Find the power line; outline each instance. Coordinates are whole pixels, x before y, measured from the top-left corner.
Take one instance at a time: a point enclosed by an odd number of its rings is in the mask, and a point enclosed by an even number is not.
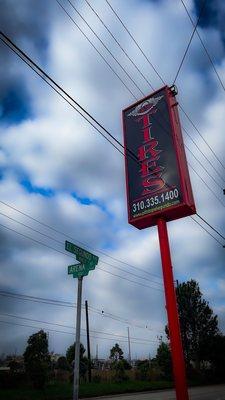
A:
[[[136,284],[140,286],[145,287],[156,290],[156,291],[163,292],[163,290],[159,288],[154,287],[147,285],[144,284],[136,281],[134,281],[128,278],[122,277],[119,275],[106,270],[99,267],[95,268],[98,270],[98,269],[113,276],[121,278],[125,280]],[[127,273],[129,273],[128,271]]]
[[[76,303],[66,301],[40,297],[36,296],[25,295],[23,294],[5,291],[0,289],[0,296],[19,299],[19,300],[24,301],[36,302],[42,304],[42,303],[51,305],[55,306],[59,306],[69,308],[74,308],[76,307]],[[90,312],[91,312],[116,321],[119,322],[127,324],[131,326],[151,331],[155,331],[162,332],[162,331],[155,329],[151,328],[147,325],[138,325],[132,321],[127,320],[129,319],[124,319],[123,317],[110,313],[107,312],[102,309],[98,309],[92,306],[89,306]],[[85,307],[83,304],[82,306],[83,310]]]
[[[194,24],[194,29],[191,35],[186,48],[183,56],[180,63],[176,74],[174,79],[173,84],[175,84],[182,67],[188,51],[195,33],[198,25],[203,13],[205,7],[206,1],[207,0],[203,0],[203,3],[200,11],[199,16],[195,25]]]
[[[99,36],[92,28],[90,25],[82,15],[73,4],[70,0],[67,0],[67,1],[71,6],[73,9],[79,16],[84,22],[88,27],[94,35],[99,40],[102,45],[107,51],[113,59],[120,67],[125,74],[131,81],[134,85],[140,92],[142,95],[146,95],[144,93],[134,80],[122,65],[117,59],[111,51],[105,44]],[[55,1],[62,7],[62,8],[67,15],[76,26],[78,26],[77,24],[71,16],[66,10],[60,3],[58,0]],[[134,98],[137,99],[137,98],[134,94]]]
[[[61,245],[64,245],[64,243],[48,235],[37,230],[32,227],[17,220],[4,213],[0,212],[0,216],[1,215],[19,224],[20,225],[25,227],[53,241]],[[125,270],[116,266],[105,261],[101,261],[103,264],[108,265],[123,272],[128,273],[133,276],[137,277],[159,285],[163,285],[160,282],[154,281],[146,277],[143,277],[134,273],[130,271]],[[62,253],[65,254],[67,253]]]
[[[130,57],[121,44],[116,38],[104,22],[96,11],[90,3],[89,1],[85,0],[84,0],[86,3],[97,17],[102,24],[113,39],[125,55],[135,68],[140,74],[147,84],[154,90],[154,88],[151,83],[146,77],[135,63]]]
[[[194,144],[202,155],[208,162],[210,165],[214,170],[223,182],[225,183],[225,179],[224,178],[209,159],[200,148],[198,145],[188,132],[184,127],[184,126],[181,125],[182,129],[186,134],[188,136],[192,143],[194,143]],[[197,161],[199,162],[198,158]]]
[[[41,303],[57,306],[64,307],[72,308],[76,307],[76,303],[75,303],[64,301],[48,298],[46,298],[35,296],[26,295],[18,293],[10,292],[2,290],[0,290],[0,296],[14,298],[24,301],[27,301]],[[83,304],[82,307],[84,308]]]
[[[103,272],[107,273],[113,276],[127,280],[128,282],[135,283],[138,285],[156,290],[161,291],[162,293],[162,289],[161,289],[147,285],[144,284],[136,281],[134,281],[126,277],[126,278],[107,270],[97,267],[97,269],[99,269]],[[103,266],[105,264],[113,267],[123,272],[128,273],[133,276],[137,277],[137,278],[146,280],[150,282],[160,284],[147,278],[142,277],[129,271],[127,271],[106,262],[103,262]],[[46,235],[39,231],[34,229],[28,225],[24,224],[17,220],[5,214],[0,212],[0,214],[19,224],[28,228],[35,231],[35,232],[40,234],[46,236]],[[224,237],[215,229],[204,219],[198,214],[196,215],[201,219],[212,229],[220,236],[225,240],[225,237]],[[60,244],[64,244],[63,243],[47,235],[48,238]],[[209,235],[212,237],[220,244],[222,245],[213,235]],[[68,256],[67,253],[61,252],[60,250],[61,253]],[[38,241],[36,241],[40,244],[43,243]],[[34,239],[30,237],[29,237],[32,241]],[[20,232],[14,231],[18,234]],[[45,243],[44,246],[48,247]],[[0,224],[4,227],[6,227],[4,225]],[[56,251],[60,251],[59,250],[55,249]],[[193,220],[196,222],[195,218]],[[8,229],[12,230],[13,229],[7,228]],[[207,230],[205,231],[209,233]],[[53,249],[55,248],[49,247]],[[72,258],[74,257],[69,256]]]
[[[123,70],[128,76],[143,95],[145,95],[143,91],[136,84],[127,72],[114,56],[112,53],[101,39],[91,27],[90,25],[76,8],[70,0],[67,0],[68,2],[75,11],[85,23],[102,44],[113,58],[120,66]],[[99,16],[87,0],[84,1],[89,5],[89,6],[113,38],[126,55],[132,63],[136,66],[121,46],[120,44]],[[223,189],[202,164],[188,147],[189,146],[185,146],[193,156],[200,164],[205,171],[213,180],[221,190]],[[224,178],[219,174],[213,165],[208,159],[188,133],[185,129],[186,133],[201,153],[219,175],[224,182],[225,182]],[[77,26],[77,24],[74,20],[65,9],[59,2],[58,0],[55,1],[62,7],[62,8],[75,25]],[[143,76],[144,76],[139,69],[138,68],[138,72]],[[154,90],[151,84],[147,81],[150,85],[153,90]]]
[[[66,253],[52,247],[29,236],[25,235],[20,232],[17,231],[2,224],[0,224],[0,226],[2,226],[7,229],[16,233],[37,243],[60,253],[74,259],[75,258],[71,256]],[[140,283],[121,276],[113,273],[104,269],[97,267],[97,269],[99,269],[104,272],[113,275],[111,276],[119,277],[133,283],[135,283],[142,286],[160,291],[162,290],[160,289],[146,285]],[[10,217],[3,213],[0,213],[10,219],[11,219],[20,224],[39,233],[40,234],[46,236],[46,235],[42,233],[39,231],[35,230],[27,225],[24,224]],[[129,272],[115,266],[106,262],[104,262],[107,266],[107,264],[123,271],[130,274]],[[221,236],[221,234],[209,224],[206,222],[208,221],[202,220],[208,225],[218,234]],[[48,239],[49,238],[52,240],[56,241],[61,244],[63,243],[61,242],[60,242],[53,238],[47,235]],[[220,244],[222,245],[213,235],[209,235],[213,238]],[[131,273],[131,274],[136,276],[139,278],[143,279],[143,277],[141,277]],[[153,283],[157,283],[157,282],[149,280],[149,281]],[[207,233],[209,232],[202,227]],[[7,203],[1,202],[5,205]],[[193,220],[196,222],[195,218]],[[198,222],[198,225],[203,226],[199,224]],[[203,218],[199,216],[201,219]],[[147,277],[146,280],[148,280]]]
[[[13,325],[35,329],[42,329],[42,327],[38,326],[34,326],[26,324],[22,324],[9,321],[6,321],[0,320],[0,323],[8,324]],[[65,331],[52,329],[51,328],[47,328],[47,331],[58,333],[59,333],[76,336],[75,335],[75,333]],[[100,340],[111,340],[115,341],[115,337],[114,339],[110,338],[98,337],[91,335],[89,336],[91,337]],[[139,342],[133,341],[133,344],[136,344],[149,345],[148,343],[144,342]],[[127,340],[118,340],[121,342],[127,342]],[[81,334],[81,336],[85,336],[86,338],[86,334]],[[157,342],[156,340],[155,342]]]
[[[154,88],[148,80],[142,73],[140,70],[129,56],[107,26],[96,11],[91,5],[88,0],[84,0],[88,5],[100,21],[107,31],[123,52],[129,60],[135,67],[141,75],[150,86],[154,91]],[[211,162],[205,155],[203,152],[184,127],[182,127],[190,139],[198,149],[214,170],[223,181],[225,184],[225,180]],[[219,185],[211,175],[209,176]],[[208,174],[209,174],[207,170],[202,166],[207,173]],[[68,1],[71,5],[71,0],[67,0]],[[186,146],[189,151],[191,152],[191,150]],[[191,154],[197,159],[194,155],[193,153]],[[198,159],[197,161],[202,165]],[[222,189],[220,185],[220,189]],[[74,8],[73,4],[72,7]]]
[[[225,206],[225,205],[215,193],[211,188],[199,174],[193,167],[189,162],[188,164],[190,167],[195,173],[199,178],[205,185],[212,194],[220,203],[224,208]]]
[[[208,58],[210,63],[211,63],[213,69],[220,83],[223,90],[225,91],[225,87],[219,74],[217,69],[216,68],[215,63],[214,63],[212,58],[209,53],[209,52],[206,47],[206,46],[203,41],[202,38],[199,33],[198,29],[196,29],[196,33]],[[190,20],[192,25],[194,26],[194,22],[188,10],[186,5],[183,0],[181,0],[181,1],[186,12]]]
[[[222,246],[224,245],[215,237],[204,227],[203,226],[203,225],[198,222],[192,215],[191,218],[195,223],[196,223],[203,229],[204,229],[207,234],[208,234],[217,242]]]
[[[202,167],[205,171],[217,185],[221,190],[223,190],[219,183],[217,182],[207,170],[201,162],[197,158],[185,143],[184,146],[192,155],[196,160]],[[218,197],[207,184],[204,179],[203,180],[200,176],[193,167],[193,165],[192,167],[188,161],[187,163],[192,169],[200,178],[201,180],[205,185],[211,192],[214,196],[214,197],[218,199],[221,204],[225,207],[225,206],[222,202]],[[155,119],[158,124],[164,131],[169,137],[170,135],[170,134],[168,130],[164,128],[160,122],[156,119]],[[187,132],[186,129],[185,131]]]
[[[194,158],[201,166],[207,174],[214,182],[221,190],[221,191],[223,190],[222,186],[218,182],[208,171],[204,166],[201,161],[199,161],[190,148],[186,145],[185,146],[190,153]]]
[[[212,225],[207,222],[204,218],[197,213],[195,214],[207,225],[217,233],[221,238],[225,240],[225,236],[222,235],[219,231],[212,227]]]
[[[128,266],[134,269],[142,272],[147,274],[147,275],[155,277],[159,279],[162,279],[159,275],[153,274],[135,266],[123,261],[108,254],[85,243],[80,241],[76,238],[71,236],[66,233],[55,228],[39,220],[11,205],[1,200],[0,199],[0,203],[1,203],[7,207],[21,214],[43,226],[65,237],[69,238],[82,245],[101,254],[110,258],[115,261]]]
[[[225,168],[223,164],[218,157],[212,148],[205,139],[203,135],[201,133],[197,127],[191,119],[190,117],[184,109],[182,105],[180,104],[178,104],[179,107],[190,123],[202,139],[203,140],[205,144],[209,149],[212,153],[218,162],[223,168],[225,171]]]
[[[157,70],[152,63],[136,40],[127,27],[119,16],[118,14],[109,2],[108,0],[105,0],[108,5],[112,11],[113,13],[121,24],[130,37],[137,47],[145,59],[154,71],[164,85],[166,85],[166,83],[162,76]],[[202,135],[199,130],[184,109],[184,108],[181,103],[180,105],[179,103],[179,107],[187,118],[196,131],[200,136],[203,140],[214,156],[219,163],[223,168],[225,171],[225,168],[223,164],[218,157],[212,148],[207,142]]]
[[[3,42],[14,52],[35,72],[50,86],[66,101],[88,122],[108,141],[124,156],[124,155],[103,133],[94,125],[75,107],[51,84],[53,82],[54,85],[61,90],[77,105],[96,123],[112,138],[124,149],[124,146],[111,134],[94,118],[81,106],[69,95],[51,78],[21,50],[5,35],[1,32],[0,31],[0,35],[3,35],[3,39],[0,37]],[[127,149],[128,153],[129,156],[137,162],[138,162],[137,156],[131,151],[132,150]],[[16,48],[15,49],[10,46],[11,45]],[[45,76],[48,80],[44,79]],[[33,66],[34,64],[35,68],[33,68],[32,64]],[[29,62],[25,61],[27,59]],[[31,62],[32,65],[30,65]],[[50,80],[50,82],[47,81]]]
[[[114,8],[111,5],[108,0],[105,0],[108,5],[111,9],[114,14],[120,22],[128,34],[134,42],[142,54],[154,71],[159,78],[162,82],[165,86],[166,84],[165,82],[154,66],[144,52],[133,36],[128,29],[119,16],[116,12]]]
[[[39,244],[39,245],[43,245],[45,247],[62,254],[73,259],[74,261],[74,257],[71,256],[66,253],[63,252],[35,239],[18,231],[8,227],[0,223],[0,227],[1,226],[6,229],[18,234],[21,236],[26,238]],[[105,273],[109,274],[113,276],[118,277],[132,283],[134,283],[137,285],[158,291],[163,292],[161,289],[147,285],[144,284],[130,279],[111,272],[99,267],[97,267],[96,270],[100,270]],[[128,273],[130,272],[126,271],[124,271]]]
[[[98,132],[108,141],[124,156],[123,152],[122,152],[91,122],[92,121],[108,135],[112,139],[123,149],[125,148],[115,136],[114,136],[101,124],[87,111],[71,96],[54,80],[42,69],[24,52],[17,46],[0,30],[0,38],[5,45],[10,49],[38,75],[43,80],[67,102],[73,109],[77,112]],[[134,161],[138,162],[137,156],[129,149],[127,149],[129,155]],[[79,107],[85,115],[84,115],[72,104],[68,100],[68,99],[63,96],[62,93],[71,101]]]
[[[99,126],[123,148],[125,147],[111,134],[94,118],[81,106],[69,95],[51,78],[21,50],[2,32],[0,30],[0,34],[4,38],[0,37],[0,39],[14,52],[30,67],[48,84],[59,94],[78,112],[100,133],[102,134],[92,123],[69,102],[68,101],[58,90],[54,88],[51,84],[52,83],[64,93],[68,96],[70,100],[72,100],[75,104],[79,106],[83,112],[84,112]],[[135,154],[134,154],[128,149],[129,150],[129,154],[135,157],[136,162],[137,158]],[[110,141],[111,144],[118,150],[123,154],[114,144]],[[44,78],[46,78],[51,82],[49,82]],[[107,139],[103,134],[104,138],[105,138],[109,141],[108,138]],[[33,64],[35,67],[34,69],[32,66]],[[28,59],[29,63],[26,61]],[[32,65],[29,64],[31,63]]]
[[[58,0],[55,1],[58,3],[58,4],[64,11],[77,27],[79,30],[88,41],[91,45],[96,51],[108,66],[111,70],[117,77],[129,92],[136,100],[138,99],[123,80],[117,73],[114,69],[108,62],[105,58],[100,52],[97,48],[91,41],[85,33],[73,19],[70,15]]]
[[[0,313],[1,316],[4,316],[17,319],[21,319],[33,322],[37,322],[43,324],[51,325],[66,328],[75,330],[74,326],[47,321],[31,318],[20,316],[8,313]],[[127,338],[127,336],[116,334],[94,330],[90,330],[90,332],[96,334],[100,334],[113,337],[126,338]],[[137,340],[145,342],[155,342],[155,340],[148,339],[142,338],[131,337],[132,340]],[[86,331],[86,329],[83,329],[81,328],[82,331]]]
[[[52,250],[62,254],[74,259],[73,257],[59,250],[47,245],[46,244],[35,239],[27,235],[22,234],[22,233],[15,230],[4,225],[0,223],[0,226],[4,227],[4,228],[20,235],[21,236],[26,238],[39,244],[39,245],[43,245],[43,246],[51,249]],[[99,267],[96,268],[96,269],[109,274],[118,278],[123,279],[131,283],[135,283],[137,285],[151,289],[158,291],[163,292],[163,290],[147,285],[144,284],[119,275],[106,270]],[[206,224],[208,225],[218,234],[221,236],[221,234],[211,226],[212,225]],[[211,235],[216,241],[222,245],[213,235]],[[208,233],[208,231],[204,229],[207,233]],[[196,222],[194,218],[193,220]],[[198,225],[202,226],[199,224],[198,224]]]

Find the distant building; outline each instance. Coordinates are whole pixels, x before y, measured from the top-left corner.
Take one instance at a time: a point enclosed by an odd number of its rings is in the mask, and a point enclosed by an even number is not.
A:
[[[52,363],[56,363],[61,356],[62,358],[62,355],[57,353],[51,352],[50,355],[50,359]]]

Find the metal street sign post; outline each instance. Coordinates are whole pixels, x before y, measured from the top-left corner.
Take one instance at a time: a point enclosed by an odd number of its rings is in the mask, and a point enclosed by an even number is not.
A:
[[[80,353],[80,338],[81,316],[82,292],[82,287],[83,277],[88,275],[90,270],[94,270],[98,262],[99,258],[95,255],[85,250],[70,242],[66,241],[65,244],[65,250],[66,250],[76,255],[76,259],[79,263],[68,266],[68,274],[73,276],[73,278],[78,278],[77,306],[76,325],[76,337],[75,348],[74,371],[73,398],[73,400],[78,400],[79,390],[79,375]]]

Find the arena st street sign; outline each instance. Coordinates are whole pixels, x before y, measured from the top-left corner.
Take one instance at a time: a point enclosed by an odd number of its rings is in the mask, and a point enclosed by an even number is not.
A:
[[[84,264],[79,263],[74,265],[69,265],[68,268],[68,274],[71,275],[69,274],[73,275],[74,278],[78,278],[83,276],[87,276],[90,269],[84,266]]]

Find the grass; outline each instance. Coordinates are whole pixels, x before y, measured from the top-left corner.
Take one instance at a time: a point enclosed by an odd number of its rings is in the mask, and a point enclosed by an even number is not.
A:
[[[171,382],[167,382],[163,381],[161,382],[128,381],[121,383],[94,383],[80,384],[79,398],[100,396],[114,394],[137,392],[152,390],[161,389],[171,388],[173,386]],[[14,389],[0,390],[0,400],[64,400],[68,400],[72,398],[72,384],[64,383],[56,383],[48,386],[44,391],[40,391],[23,388],[19,389]]]

